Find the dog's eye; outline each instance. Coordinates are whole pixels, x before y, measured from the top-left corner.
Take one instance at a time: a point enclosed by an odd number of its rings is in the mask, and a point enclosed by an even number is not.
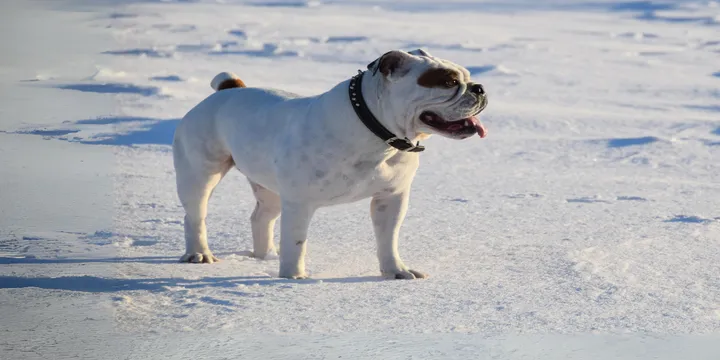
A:
[[[459,85],[459,84],[458,80],[453,79],[451,80],[447,80],[444,85],[445,85],[446,88],[452,88]]]

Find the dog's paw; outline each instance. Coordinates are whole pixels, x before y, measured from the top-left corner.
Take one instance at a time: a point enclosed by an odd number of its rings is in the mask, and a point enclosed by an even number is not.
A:
[[[252,253],[252,257],[253,257],[260,260],[275,260],[279,259],[279,255],[275,249],[270,249],[270,250],[264,253],[258,253],[254,252]]]
[[[202,253],[190,253],[186,254],[181,257],[180,262],[193,263],[208,263],[210,264],[221,261],[210,252],[209,251]]]
[[[404,279],[408,280],[417,279],[424,279],[429,277],[429,275],[425,273],[419,271],[408,269],[403,270],[399,269],[394,271],[382,271],[382,276],[386,279]]]
[[[307,279],[308,275],[304,272],[293,272],[281,271],[278,276],[281,278],[291,279],[296,280]]]

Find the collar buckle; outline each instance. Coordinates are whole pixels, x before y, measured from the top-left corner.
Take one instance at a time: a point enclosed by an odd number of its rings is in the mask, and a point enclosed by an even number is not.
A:
[[[420,152],[424,150],[424,146],[420,145],[419,142],[417,144],[413,144],[408,138],[401,139],[397,137],[393,137],[385,141],[387,144],[399,150],[409,152]]]

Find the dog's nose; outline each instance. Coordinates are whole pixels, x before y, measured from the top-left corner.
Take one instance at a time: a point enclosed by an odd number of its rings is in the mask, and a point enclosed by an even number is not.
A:
[[[470,90],[473,93],[479,95],[484,95],[485,93],[485,91],[482,85],[480,84],[474,83],[476,84],[471,85]]]

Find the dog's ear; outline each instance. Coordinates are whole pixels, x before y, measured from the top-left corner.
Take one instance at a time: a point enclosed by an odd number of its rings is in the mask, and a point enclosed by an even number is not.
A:
[[[410,57],[404,51],[394,50],[384,54],[379,58],[367,65],[367,68],[374,74],[380,72],[387,77],[400,77],[406,74],[407,70],[404,66]]]
[[[407,52],[410,54],[418,56],[427,57],[433,57],[430,53],[425,50],[421,48]]]

